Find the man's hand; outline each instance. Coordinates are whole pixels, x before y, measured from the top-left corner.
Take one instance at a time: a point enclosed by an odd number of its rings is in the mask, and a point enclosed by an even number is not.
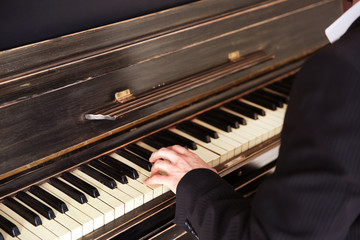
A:
[[[171,189],[175,193],[178,184],[183,176],[188,172],[194,169],[201,168],[206,168],[212,170],[216,173],[216,170],[210,167],[197,155],[189,151],[185,148],[178,145],[174,145],[174,146],[163,148],[153,153],[150,158],[149,161],[153,163],[152,170],[151,168],[152,176],[144,181],[146,185],[151,185],[162,184]]]

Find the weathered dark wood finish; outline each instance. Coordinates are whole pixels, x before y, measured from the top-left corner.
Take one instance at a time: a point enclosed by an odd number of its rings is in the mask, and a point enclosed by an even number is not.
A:
[[[6,51],[0,53],[0,175],[39,164],[71,151],[119,132],[136,131],[135,126],[167,112],[175,110],[200,99],[222,91],[261,74],[283,66],[310,53],[327,43],[322,30],[340,14],[339,2],[334,0],[272,1],[227,1],[204,0],[161,12],[68,36]],[[274,57],[274,59],[222,78],[169,99],[131,113],[116,121],[86,121],[82,116],[113,101],[115,92],[129,88],[135,95],[202,72],[228,62],[228,53],[238,51],[243,55],[261,50]]]

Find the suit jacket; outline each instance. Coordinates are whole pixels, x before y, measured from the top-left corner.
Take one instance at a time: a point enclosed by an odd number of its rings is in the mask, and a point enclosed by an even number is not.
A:
[[[293,87],[282,133],[282,143],[275,173],[260,186],[253,199],[244,199],[233,191],[232,187],[210,170],[198,169],[191,171],[183,177],[178,186],[175,222],[192,233],[198,238],[207,240],[214,239],[244,239],[259,240],[263,239],[290,240],[319,240],[360,239],[360,23],[359,19],[340,40],[320,50],[306,62],[296,78]]]

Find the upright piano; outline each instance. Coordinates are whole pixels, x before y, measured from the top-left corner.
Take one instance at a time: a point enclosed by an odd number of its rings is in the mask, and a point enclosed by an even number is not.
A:
[[[280,135],[291,87],[294,77],[307,57],[328,43],[323,30],[341,14],[340,0],[203,0],[183,2],[177,6],[169,6],[107,24],[0,51],[0,239],[83,239],[191,239],[191,237],[172,223],[177,196],[163,186],[146,187],[143,182],[150,174],[151,165],[148,161],[151,152],[165,146],[179,144],[198,154],[240,193],[245,197],[251,197],[259,183],[273,173],[280,142]]]

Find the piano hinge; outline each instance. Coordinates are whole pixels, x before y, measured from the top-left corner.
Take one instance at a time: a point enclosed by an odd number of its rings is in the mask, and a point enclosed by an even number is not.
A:
[[[119,103],[123,103],[134,98],[134,97],[130,91],[131,90],[128,89],[118,92],[115,93],[115,101]]]
[[[230,52],[228,55],[228,59],[232,62],[236,62],[240,60],[242,58],[240,52],[238,51],[233,51],[235,52]]]

